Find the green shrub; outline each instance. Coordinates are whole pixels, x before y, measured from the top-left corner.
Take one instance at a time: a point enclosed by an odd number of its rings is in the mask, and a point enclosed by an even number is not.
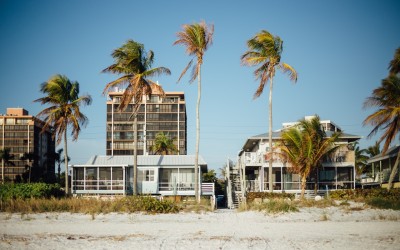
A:
[[[367,199],[378,197],[389,200],[399,200],[400,198],[400,189],[392,189],[389,191],[386,189],[380,188],[376,188],[374,189],[358,189],[350,190],[352,189],[343,190],[339,190],[333,191],[329,193],[330,198],[334,199],[345,200],[355,200],[364,201]]]
[[[400,210],[400,200],[394,200],[386,198],[378,197],[373,197],[366,200],[366,203],[372,207],[382,209],[387,209]]]
[[[60,197],[64,195],[64,193],[61,189],[60,184],[32,183],[9,183],[7,184],[0,185],[0,199],[3,201],[10,199],[20,199],[37,198],[41,198]]]

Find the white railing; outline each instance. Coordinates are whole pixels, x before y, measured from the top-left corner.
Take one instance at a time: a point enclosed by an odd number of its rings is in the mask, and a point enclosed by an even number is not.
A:
[[[160,182],[159,185],[159,191],[193,191],[194,189],[194,183],[192,182],[181,182],[177,183],[171,182]]]
[[[72,186],[73,190],[123,190],[123,180],[73,180],[72,182]]]

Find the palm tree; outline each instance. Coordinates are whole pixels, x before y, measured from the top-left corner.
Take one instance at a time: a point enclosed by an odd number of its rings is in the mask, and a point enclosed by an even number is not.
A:
[[[377,140],[373,146],[369,146],[366,150],[366,152],[369,156],[370,158],[380,154],[381,152],[380,148],[380,144]]]
[[[306,185],[306,181],[311,172],[315,170],[321,166],[323,158],[335,151],[338,146],[335,143],[341,134],[339,133],[334,133],[328,137],[325,132],[321,129],[319,116],[317,116],[309,120],[303,119],[299,121],[298,126],[289,128],[288,130],[284,130],[281,135],[282,139],[282,144],[277,147],[281,153],[277,154],[286,161],[292,165],[288,170],[300,175],[301,183],[301,197],[304,197]]]
[[[199,188],[198,163],[199,153],[200,131],[200,115],[199,108],[200,110],[201,92],[201,67],[203,63],[203,57],[208,48],[212,45],[213,40],[214,26],[212,25],[207,25],[204,20],[202,22],[189,25],[187,24],[183,25],[182,30],[176,34],[178,38],[173,45],[177,45],[180,44],[186,47],[186,52],[189,56],[193,56],[193,57],[182,72],[178,80],[179,81],[191,66],[195,58],[197,60],[193,66],[191,76],[189,82],[191,83],[197,78],[198,82],[198,86],[197,93],[198,93],[196,109],[196,138],[195,161],[195,197],[197,202],[200,202]]]
[[[70,81],[66,76],[57,74],[57,75],[51,77],[48,81],[41,84],[41,91],[45,96],[34,101],[43,104],[48,104],[51,106],[39,112],[38,117],[43,117],[45,122],[42,132],[53,127],[53,137],[57,137],[56,143],[59,144],[64,140],[64,153],[66,173],[65,178],[65,192],[67,196],[69,192],[68,177],[68,165],[67,134],[68,128],[71,128],[71,134],[73,142],[77,140],[82,126],[86,126],[88,119],[80,110],[81,105],[91,105],[92,100],[90,95],[79,96],[79,83],[76,81]]]
[[[248,50],[241,57],[242,64],[244,65],[257,67],[254,73],[257,80],[261,81],[254,95],[254,98],[259,97],[263,92],[265,86],[269,79],[269,147],[269,154],[273,155],[272,136],[272,97],[273,81],[276,69],[281,70],[284,74],[288,74],[292,82],[297,82],[297,72],[293,67],[285,63],[281,62],[281,55],[283,51],[283,42],[279,36],[274,36],[267,31],[263,30],[254,36],[254,37],[247,41]],[[269,191],[273,192],[272,177],[272,159],[269,162]]]
[[[52,152],[50,153],[50,157],[54,159],[58,166],[58,183],[60,183],[61,169],[61,164],[64,163],[65,163],[66,159],[64,155],[64,157],[62,156],[63,148],[59,148],[56,152]],[[71,160],[69,156],[67,156],[67,161],[69,161]]]
[[[15,164],[11,161],[14,157],[14,155],[10,154],[11,149],[9,148],[3,148],[5,149],[0,149],[0,158],[2,161],[2,181],[3,185],[5,181],[4,174],[4,168],[5,164],[8,164],[14,166]]]
[[[155,154],[166,155],[172,154],[178,152],[177,148],[173,142],[173,139],[170,138],[162,132],[158,132],[160,133],[157,133],[155,138],[154,145],[151,146],[151,149]]]
[[[355,158],[355,165],[356,175],[359,177],[364,173],[366,165],[366,161],[367,161],[369,157],[366,155],[364,154],[368,153],[368,150],[366,149],[360,149],[359,145],[359,142],[356,142],[352,145],[354,146]]]
[[[149,78],[163,74],[170,75],[171,73],[169,69],[164,67],[151,68],[154,60],[154,52],[150,50],[146,53],[144,45],[129,39],[123,46],[114,50],[112,56],[114,59],[114,64],[106,68],[102,71],[103,73],[108,72],[116,74],[122,74],[122,76],[115,80],[108,83],[107,84],[104,89],[103,94],[107,93],[115,87],[126,87],[123,93],[118,109],[119,111],[123,111],[127,108],[129,103],[133,102],[132,116],[134,117],[134,194],[138,195],[137,184],[137,114],[142,102],[143,95],[151,95],[153,91],[157,92],[160,96],[164,96],[165,94],[161,86],[160,86]]]
[[[369,138],[380,130],[383,130],[383,134],[378,141],[380,142],[385,141],[381,154],[385,154],[393,140],[394,140],[400,129],[400,80],[396,75],[392,75],[382,81],[382,85],[373,91],[372,96],[367,98],[364,104],[364,108],[371,107],[378,107],[380,108],[366,118],[363,123],[365,125],[370,124],[374,126],[374,127],[368,136]],[[397,170],[400,158],[400,153],[399,153],[390,175],[388,189],[391,190],[392,183]]]
[[[400,71],[400,47],[396,49],[394,57],[389,64],[389,74],[392,75],[397,75]]]
[[[25,152],[20,159],[22,160],[26,160],[27,162],[27,163],[26,167],[29,168],[28,183],[32,182],[31,181],[32,167],[32,166],[31,162],[35,160],[36,157],[34,153],[32,152]]]
[[[365,119],[363,123],[365,125],[369,124],[375,126],[368,136],[369,138],[373,135],[377,133],[380,129],[384,131],[383,135],[379,138],[378,143],[385,141],[381,154],[385,154],[392,142],[400,130],[400,79],[398,75],[400,72],[400,46],[395,52],[394,57],[389,64],[389,76],[381,81],[381,86],[372,91],[372,96],[368,97],[364,103],[364,108],[373,107],[379,107],[379,109]],[[397,171],[400,159],[400,151],[399,151],[388,182],[388,191],[392,188],[393,181]]]

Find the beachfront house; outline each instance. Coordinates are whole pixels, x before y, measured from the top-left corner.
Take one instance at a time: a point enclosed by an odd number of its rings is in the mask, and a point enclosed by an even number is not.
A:
[[[371,158],[367,161],[366,172],[365,176],[361,180],[361,184],[362,188],[367,188],[376,186],[380,186],[384,188],[387,187],[390,175],[400,149],[399,145],[389,148],[385,154],[379,154]],[[400,188],[400,184],[399,169],[398,169],[393,182],[393,187]]]
[[[268,133],[254,136],[247,139],[244,144],[238,155],[238,160],[236,165],[228,172],[236,174],[230,176],[230,181],[232,181],[232,188],[231,192],[237,197],[244,187],[244,192],[263,192],[268,191],[269,185],[268,171],[269,161],[272,161],[273,172],[272,170],[273,192],[301,193],[301,181],[299,175],[294,173],[290,172],[290,164],[285,162],[275,155],[271,157],[267,154],[269,151]],[[321,120],[321,125],[327,136],[331,136],[335,131],[342,132],[338,143],[339,147],[334,154],[326,158],[323,163],[321,168],[311,174],[307,180],[307,191],[314,192],[315,188],[319,191],[342,189],[350,189],[355,188],[355,156],[353,147],[353,143],[362,137],[359,136],[343,133],[340,127],[330,120]],[[281,141],[281,132],[285,129],[296,126],[296,122],[283,123],[283,128],[278,131],[273,132],[272,139],[272,148]],[[311,119],[311,116],[305,119]],[[240,178],[243,184],[240,184]],[[241,178],[238,177],[242,173]]]
[[[194,196],[194,174],[195,156],[191,155],[139,155],[137,164],[138,168],[138,176],[137,181],[139,194],[170,196]],[[89,159],[88,163],[81,165],[71,165],[72,173],[72,183],[71,187],[73,195],[125,195],[133,193],[133,156],[102,156],[96,155]],[[202,183],[201,178],[202,174],[207,172],[207,164],[201,156],[199,156],[199,184],[201,195],[214,195],[214,183]]]

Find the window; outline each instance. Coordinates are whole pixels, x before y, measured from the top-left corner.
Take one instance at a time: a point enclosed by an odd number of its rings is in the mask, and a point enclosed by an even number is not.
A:
[[[15,119],[13,118],[6,118],[6,124],[11,125],[11,124],[15,124]]]
[[[142,180],[142,182],[153,182],[154,180],[154,171],[153,169],[150,169],[146,170],[141,170],[139,173],[139,180]]]

